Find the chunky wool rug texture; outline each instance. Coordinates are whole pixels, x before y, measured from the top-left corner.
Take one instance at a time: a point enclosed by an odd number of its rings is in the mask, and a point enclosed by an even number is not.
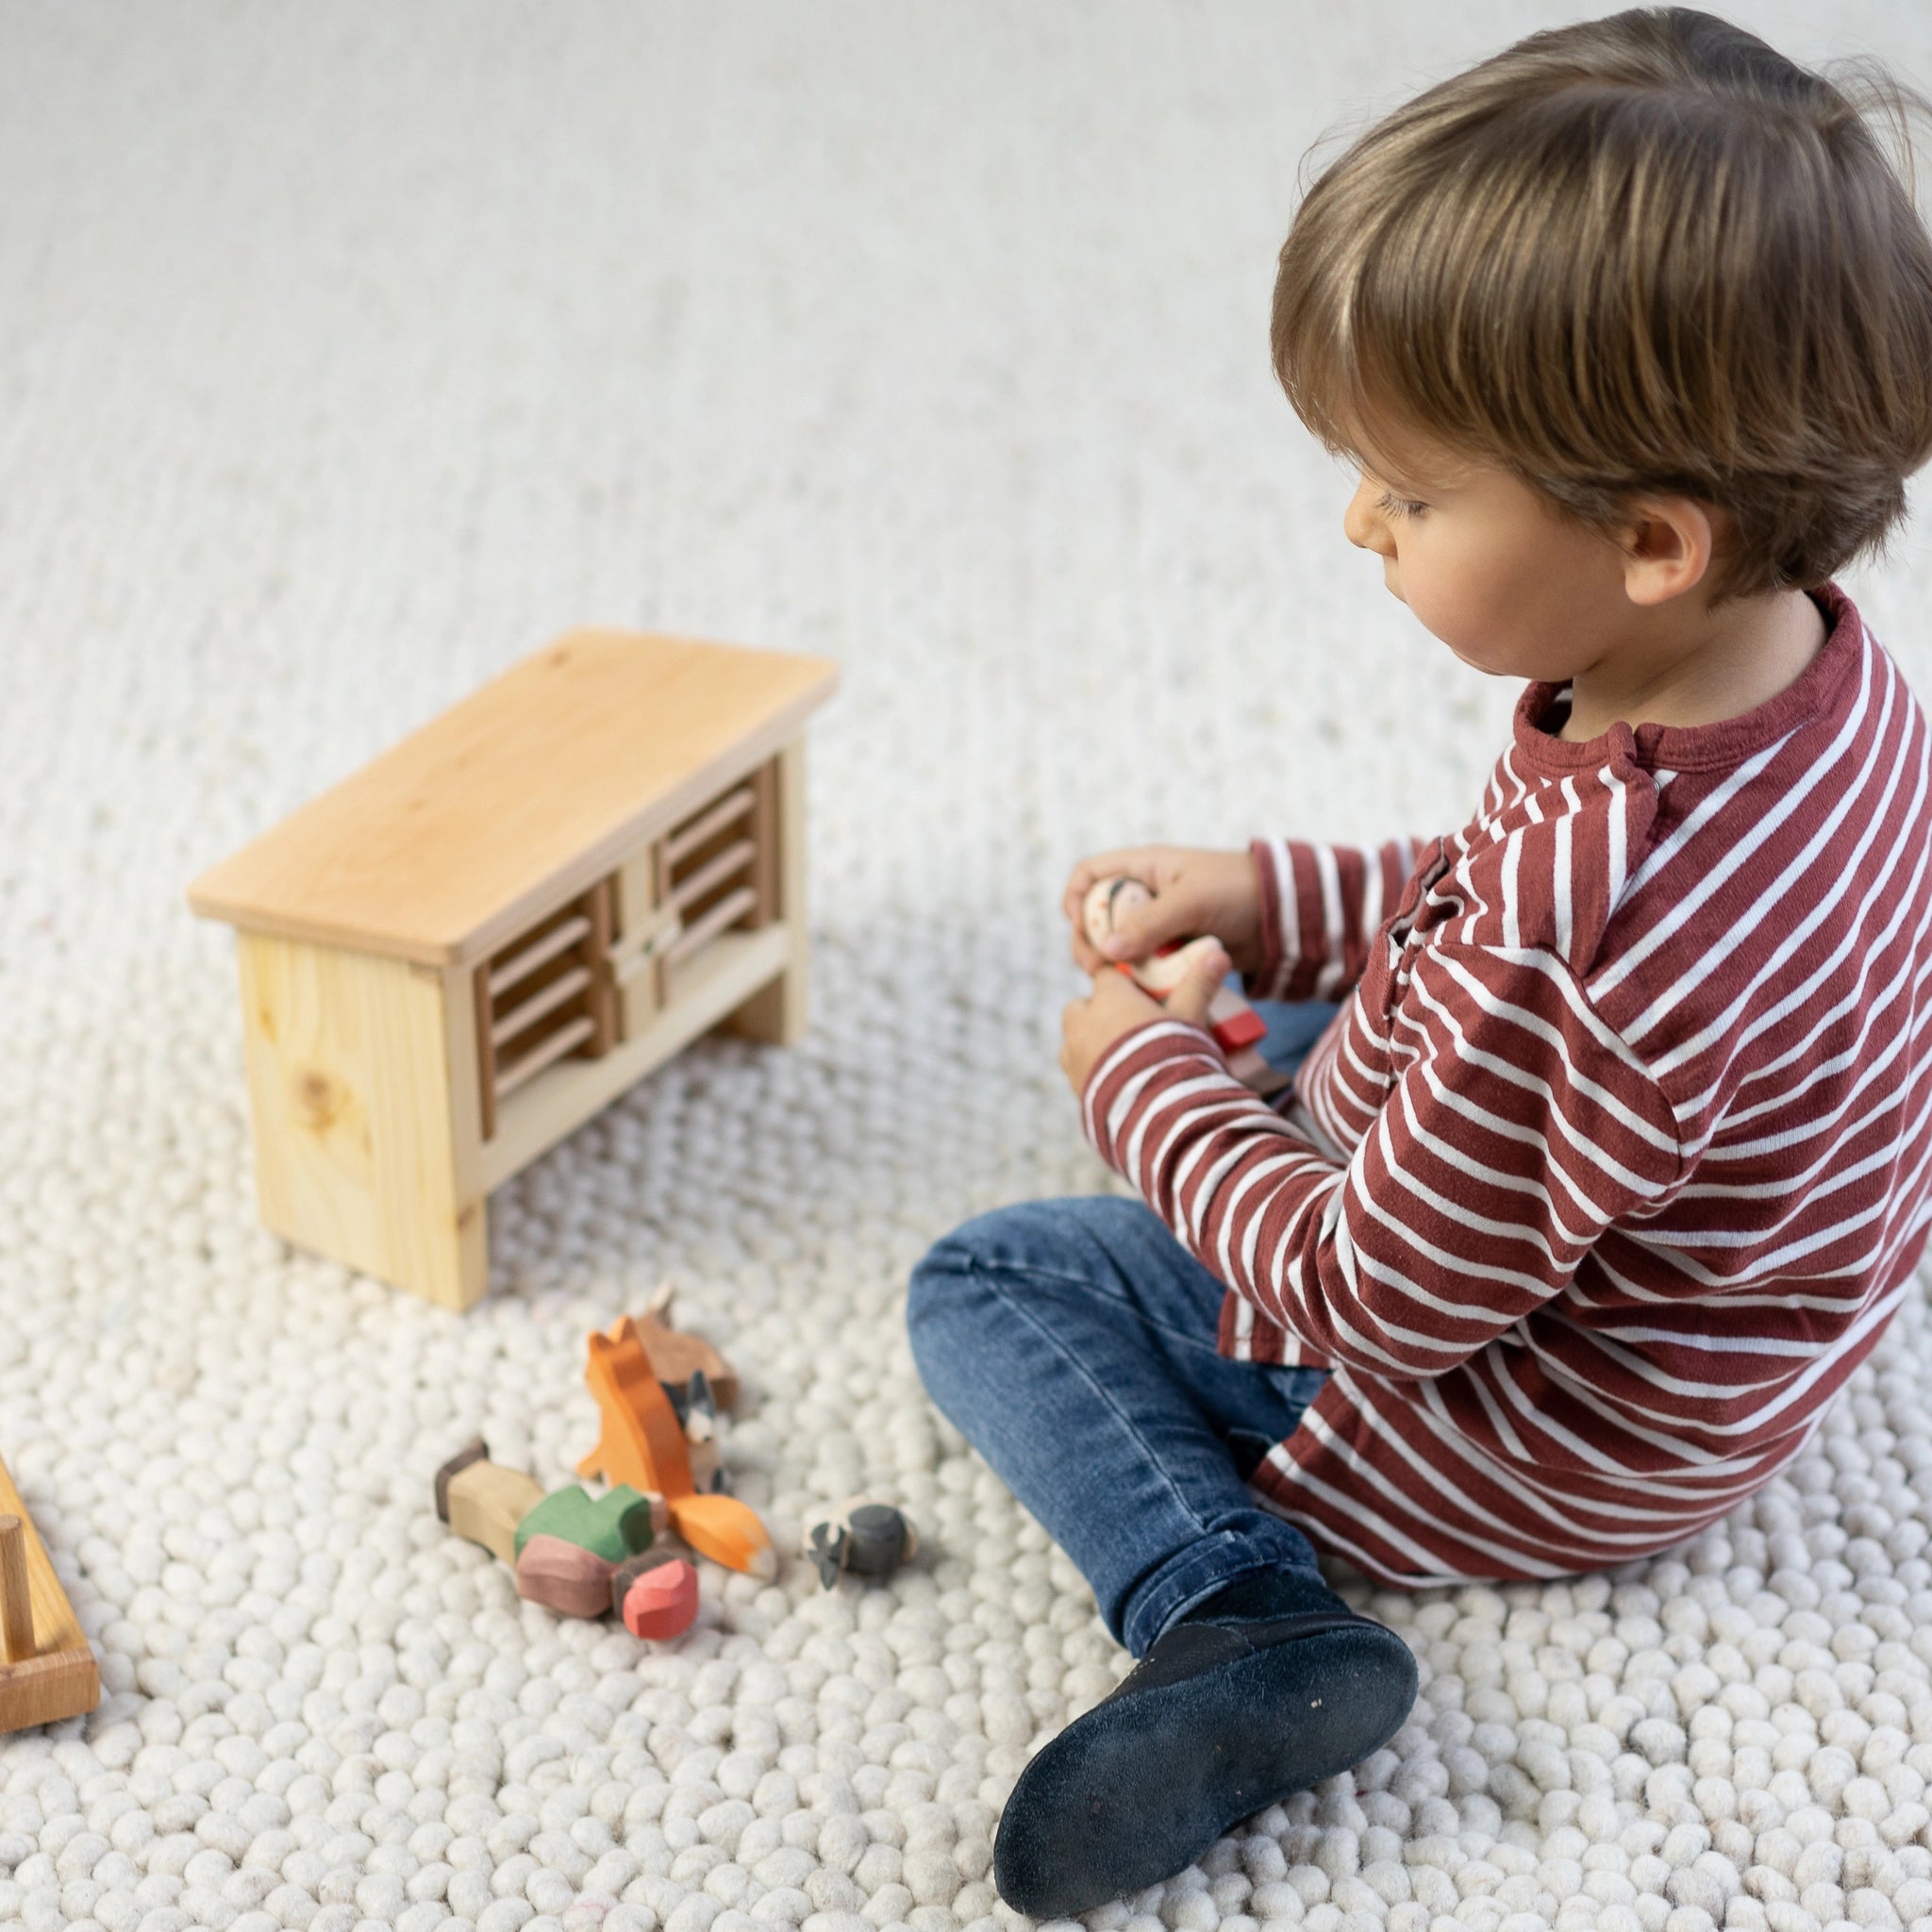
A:
[[[1346,483],[1293,422],[1267,371],[1266,300],[1304,150],[1555,13],[1529,5],[765,4],[0,3],[0,1440],[103,1665],[94,1716],[0,1740],[0,1924],[52,1927],[884,1932],[998,1926],[990,1839],[1028,1754],[1124,1672],[1079,1577],[922,1395],[901,1327],[907,1269],[939,1233],[998,1202],[1106,1187],[1054,1062],[1068,968],[1057,891],[1078,854],[1150,835],[1228,844],[1266,828],[1357,839],[1460,824],[1499,745],[1511,693],[1454,663],[1340,536]],[[492,1292],[460,1319],[276,1242],[256,1223],[231,945],[184,911],[188,878],[521,655],[587,621],[834,654],[845,684],[811,739],[814,1030],[796,1052],[704,1041],[560,1146],[494,1199]],[[1407,1596],[1341,1586],[1414,1645],[1424,1689],[1409,1724],[1358,1771],[1254,1819],[1174,1881],[1090,1915],[1093,1928],[1189,1932],[1712,1932],[1932,1924],[1932,1328],[1915,1301],[1790,1474],[1690,1547],[1606,1576]],[[666,1647],[520,1604],[507,1571],[435,1519],[432,1472],[471,1436],[555,1486],[594,1437],[584,1337],[663,1287],[744,1378],[725,1461],[789,1554],[810,1508],[869,1488],[905,1506],[924,1546],[889,1586],[825,1591],[795,1556],[768,1586],[705,1565],[699,1624]],[[1932,80],[1932,15],[1873,4],[1747,14],[1800,55],[1875,51]],[[1932,547],[1921,529],[1851,585],[1923,693],[1932,693]]]

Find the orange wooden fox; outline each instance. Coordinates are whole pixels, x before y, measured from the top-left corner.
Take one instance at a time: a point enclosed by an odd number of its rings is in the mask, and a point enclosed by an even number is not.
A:
[[[754,1511],[733,1496],[696,1491],[683,1429],[646,1353],[633,1319],[625,1315],[607,1334],[593,1331],[589,1339],[586,1381],[600,1407],[601,1426],[597,1446],[577,1464],[577,1474],[660,1493],[668,1506],[675,1532],[693,1549],[726,1566],[767,1580],[776,1574],[776,1557],[765,1528]]]

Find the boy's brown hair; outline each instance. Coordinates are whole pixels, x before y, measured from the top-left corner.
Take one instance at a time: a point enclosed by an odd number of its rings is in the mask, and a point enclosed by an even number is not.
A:
[[[1716,598],[1816,586],[1881,540],[1905,510],[1905,480],[1932,452],[1932,242],[1912,203],[1908,116],[1926,104],[1874,68],[1837,86],[1713,15],[1676,8],[1641,9],[1535,35],[1423,94],[1363,134],[1313,183],[1282,249],[1271,328],[1275,371],[1301,418],[1338,453],[1379,419],[1502,464],[1586,525],[1607,531],[1634,493],[1684,494],[1729,512],[1737,530],[1709,579]],[[1867,113],[1892,122],[1907,170],[1903,181],[1867,123]]]

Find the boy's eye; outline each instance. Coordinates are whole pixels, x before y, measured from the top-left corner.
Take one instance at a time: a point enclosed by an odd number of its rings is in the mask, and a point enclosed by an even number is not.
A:
[[[1424,502],[1396,496],[1392,491],[1384,491],[1378,502],[1378,507],[1386,515],[1410,517],[1418,516],[1428,508]]]

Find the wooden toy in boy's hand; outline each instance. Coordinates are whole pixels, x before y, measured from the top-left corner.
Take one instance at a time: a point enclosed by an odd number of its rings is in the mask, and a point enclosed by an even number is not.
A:
[[[1265,1024],[1248,1003],[1227,987],[1217,990],[1208,1010],[1208,1029],[1236,1077],[1259,1093],[1273,1093],[1287,1084],[1287,1077],[1267,1063],[1254,1048],[1266,1033]],[[1082,906],[1082,925],[1089,941],[1097,948],[1114,933],[1119,920],[1155,896],[1142,880],[1119,873],[1099,879],[1089,889]],[[1204,950],[1219,943],[1211,934],[1171,943],[1138,960],[1112,962],[1156,999],[1165,1002]]]

